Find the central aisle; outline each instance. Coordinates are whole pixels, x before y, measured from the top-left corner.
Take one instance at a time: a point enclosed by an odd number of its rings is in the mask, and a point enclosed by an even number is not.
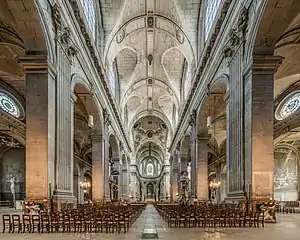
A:
[[[162,229],[166,228],[167,226],[166,222],[162,219],[153,205],[147,205],[146,208],[141,215],[137,220],[131,227],[129,232],[133,232],[143,234],[141,233],[145,230],[143,229],[155,229],[159,232]]]

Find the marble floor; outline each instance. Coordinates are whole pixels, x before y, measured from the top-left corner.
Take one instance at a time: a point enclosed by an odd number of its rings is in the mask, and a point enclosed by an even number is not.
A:
[[[247,240],[293,240],[300,239],[300,214],[282,214],[278,215],[278,223],[274,224],[266,224],[265,228],[243,228],[211,229],[195,228],[185,229],[181,228],[179,229],[167,228],[166,223],[161,218],[153,206],[149,205],[136,222],[132,226],[127,234],[108,234],[104,233],[100,234],[90,233],[85,233],[81,234],[77,233],[39,234],[8,234],[10,233],[2,234],[2,215],[0,221],[1,227],[0,240],[56,240],[124,240],[131,240],[141,239],[143,230],[150,226],[154,226],[158,233],[159,239],[168,240]],[[0,215],[4,213],[0,211]]]

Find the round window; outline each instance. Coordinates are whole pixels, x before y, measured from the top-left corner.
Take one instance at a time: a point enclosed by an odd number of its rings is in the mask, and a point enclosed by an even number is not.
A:
[[[15,117],[15,118],[22,119],[24,118],[24,112],[22,107],[20,103],[12,96],[8,93],[3,91],[0,91],[0,108],[11,115]]]
[[[282,120],[286,118],[298,110],[300,106],[300,92],[294,92],[286,97],[279,105],[277,108],[275,116],[277,120]]]

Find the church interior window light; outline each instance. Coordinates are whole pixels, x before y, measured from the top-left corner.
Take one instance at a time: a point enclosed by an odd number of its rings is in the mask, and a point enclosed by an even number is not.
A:
[[[89,27],[91,32],[92,32],[93,38],[95,38],[96,28],[95,11],[94,0],[81,0],[81,5],[82,3],[84,13]]]
[[[8,113],[14,117],[22,120],[24,117],[24,112],[22,108],[20,103],[18,103],[16,99],[8,93],[3,91],[0,91],[0,108],[4,111]]]
[[[286,118],[298,110],[300,106],[300,92],[296,92],[289,95],[281,102],[277,109],[275,116],[277,120],[282,120]]]
[[[205,42],[208,38],[209,34],[211,30],[215,19],[219,8],[221,3],[221,0],[207,0],[207,4],[205,14],[205,23],[204,27],[205,33],[204,31],[205,37]]]

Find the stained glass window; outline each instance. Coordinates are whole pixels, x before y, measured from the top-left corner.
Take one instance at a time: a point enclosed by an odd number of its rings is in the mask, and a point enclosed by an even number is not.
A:
[[[300,92],[295,93],[291,94],[290,93],[289,97],[284,100],[282,104],[280,104],[277,110],[276,117],[277,120],[282,120],[284,119],[298,110],[300,106]]]
[[[19,108],[17,103],[14,100],[14,99],[7,94],[3,92],[0,92],[0,108],[6,112],[17,118],[20,118],[21,116],[21,112]]]
[[[93,37],[95,38],[96,28],[95,11],[94,0],[81,0],[81,5],[82,3],[84,13],[89,27],[91,32],[92,32]]]
[[[221,3],[221,0],[206,0],[207,4],[205,12],[205,20],[204,25],[205,33],[204,31],[205,37],[205,41],[206,41],[212,28],[213,24],[217,14],[219,8]]]

